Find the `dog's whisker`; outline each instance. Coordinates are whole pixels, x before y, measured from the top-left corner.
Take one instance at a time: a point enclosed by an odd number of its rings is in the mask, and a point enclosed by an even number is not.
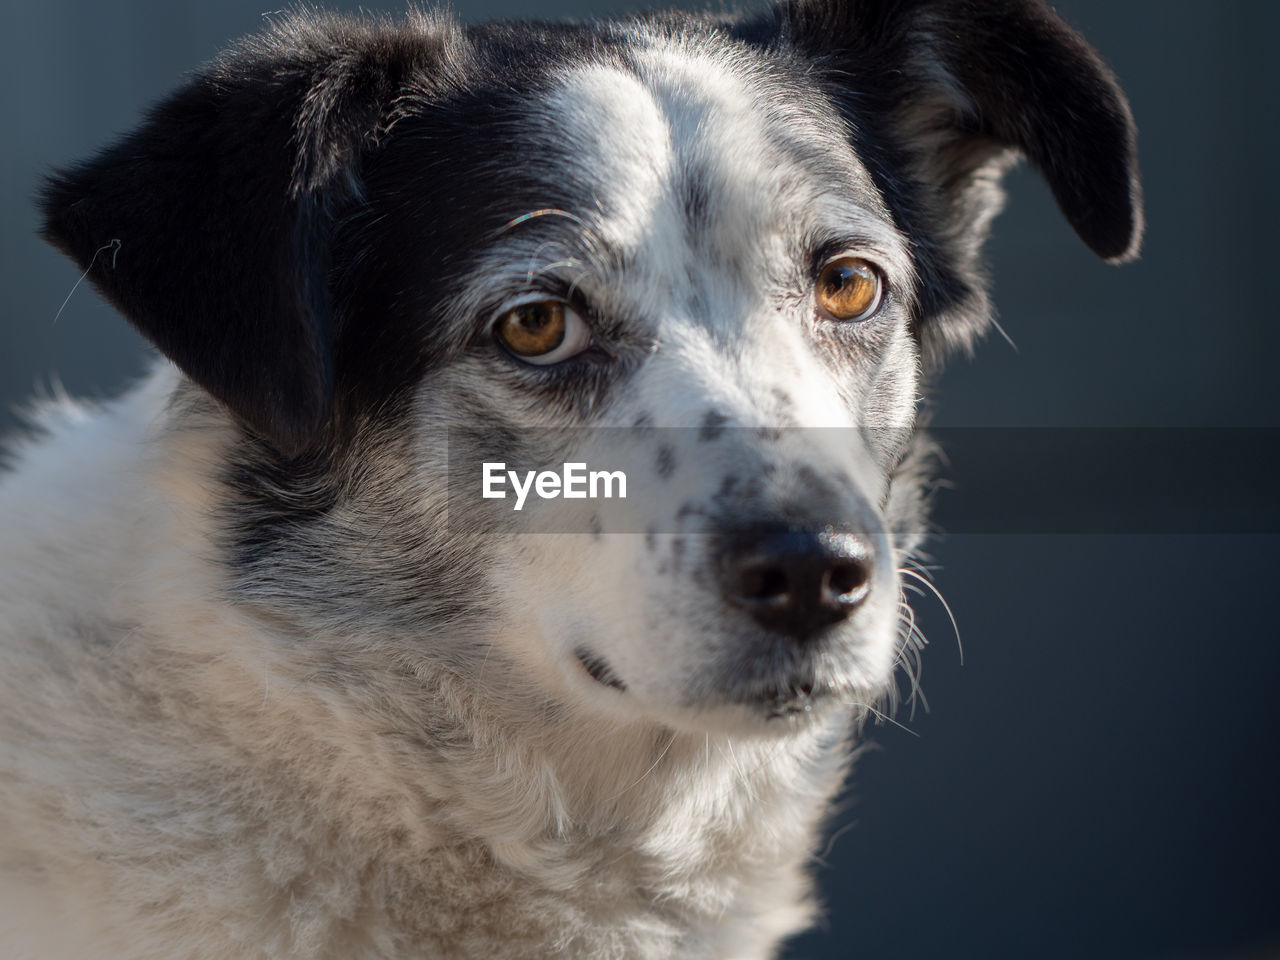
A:
[[[910,718],[914,720],[916,701],[920,702],[927,713],[929,706],[920,683],[920,677],[923,666],[920,653],[928,643],[916,622],[914,610],[904,601],[900,601],[899,608],[900,640],[895,665],[901,666],[909,681],[910,693]]]
[[[727,752],[731,768],[734,772],[740,786],[748,797],[754,797],[755,789],[747,773],[738,760],[733,747],[733,739],[727,736],[724,740],[724,747]]]
[[[542,252],[549,248],[562,248],[566,245],[561,240],[547,240],[540,243],[530,252],[525,270],[523,274],[525,282],[531,284],[540,275],[553,273],[557,270],[575,268],[579,270],[585,270],[585,265],[580,258],[570,255],[553,260],[541,261]]]
[[[839,839],[856,827],[856,822],[850,821],[833,832],[822,852],[820,856],[815,856],[815,860],[823,866],[829,868],[829,864],[826,863],[826,858],[829,857]]]
[[[609,247],[594,229],[581,217],[571,212],[558,208],[544,208],[527,213],[512,219],[501,229],[500,234],[507,233],[524,224],[546,217],[561,218],[570,222],[575,227],[574,241],[583,245],[584,249],[597,259],[602,259]]]
[[[557,208],[544,208],[531,211],[514,218],[506,223],[503,228],[504,231],[511,230],[522,224],[540,217],[549,216],[562,217],[571,221],[585,234],[590,234],[590,229],[582,218],[568,211]]]
[[[605,798],[601,803],[608,804],[620,798],[638,786],[653,773],[667,756],[676,740],[678,735],[674,732],[670,732],[667,736],[665,744],[656,758],[644,772],[629,784],[616,793]]]
[[[860,709],[871,715],[880,723],[886,723],[900,729],[914,737],[919,738],[920,734],[893,718],[888,714],[877,709],[867,702],[855,699],[845,701],[847,705]]]
[[[1021,353],[1016,343],[999,322],[997,317],[992,316],[991,321],[993,327],[1013,350],[1016,353]]]
[[[477,687],[483,689],[483,680],[485,671],[496,642],[495,640],[488,640],[485,644],[485,652],[477,672]]]
[[[950,621],[956,641],[960,662],[963,666],[964,660],[964,652],[958,623],[950,606],[936,586],[924,575],[910,568],[903,567],[898,571],[903,575],[910,576],[921,584],[939,601]]]

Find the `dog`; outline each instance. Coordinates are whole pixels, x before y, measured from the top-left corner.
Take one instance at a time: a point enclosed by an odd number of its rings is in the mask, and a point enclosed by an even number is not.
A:
[[[735,14],[652,13],[612,22],[459,24],[444,13],[412,13],[399,22],[297,11],[204,67],[119,142],[43,185],[44,233],[163,355],[147,379],[99,409],[55,397],[15,447],[0,489],[0,935],[8,958],[766,958],[816,910],[807,864],[849,763],[857,723],[885,699],[909,645],[902,580],[925,531],[932,468],[923,395],[947,354],[968,348],[992,321],[980,253],[1010,163],[1029,157],[1084,244],[1110,263],[1134,258],[1143,232],[1134,125],[1123,91],[1092,49],[1041,0],[790,0],[769,10]],[[575,498],[582,472],[627,481],[626,499]]]

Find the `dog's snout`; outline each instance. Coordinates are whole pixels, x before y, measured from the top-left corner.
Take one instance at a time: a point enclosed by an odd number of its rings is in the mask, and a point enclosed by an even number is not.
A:
[[[869,595],[873,569],[871,548],[866,538],[843,532],[774,531],[739,537],[727,543],[722,555],[722,588],[727,601],[749,613],[762,627],[802,640],[848,617]]]

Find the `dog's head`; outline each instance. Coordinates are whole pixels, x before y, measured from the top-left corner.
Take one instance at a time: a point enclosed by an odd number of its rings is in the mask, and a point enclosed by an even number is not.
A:
[[[224,473],[223,543],[231,593],[328,637],[377,635],[389,657],[446,659],[462,676],[507,671],[554,700],[690,728],[749,728],[829,702],[866,700],[886,684],[898,645],[899,565],[921,520],[914,429],[920,383],[950,350],[967,347],[990,321],[978,256],[1009,160],[1024,155],[1040,169],[1081,240],[1110,262],[1134,257],[1142,231],[1133,128],[1125,98],[1096,54],[1040,0],[796,0],[766,14],[724,18],[663,14],[615,23],[458,26],[444,19],[412,17],[402,25],[299,16],[235,49],[158,107],[140,129],[95,159],[51,180],[44,195],[48,234],[152,342],[239,425]],[[460,450],[474,460],[547,465],[578,461],[628,475],[634,528],[614,529],[602,514],[585,533],[531,534],[540,509],[500,517],[450,501],[447,467]]]

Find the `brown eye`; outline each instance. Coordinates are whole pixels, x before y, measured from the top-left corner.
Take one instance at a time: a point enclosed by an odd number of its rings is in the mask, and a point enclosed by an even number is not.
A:
[[[878,270],[868,261],[852,257],[839,257],[828,262],[821,271],[816,284],[817,303],[830,318],[843,321],[857,321],[867,319],[876,312],[882,300],[882,281]]]
[[[523,361],[537,365],[547,365],[560,362],[585,350],[590,344],[590,331],[586,324],[574,311],[558,300],[539,300],[516,305],[501,313],[496,322],[495,333],[500,343],[511,353]]]

